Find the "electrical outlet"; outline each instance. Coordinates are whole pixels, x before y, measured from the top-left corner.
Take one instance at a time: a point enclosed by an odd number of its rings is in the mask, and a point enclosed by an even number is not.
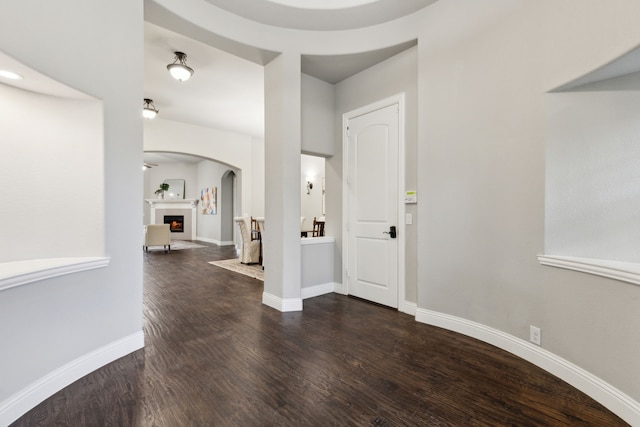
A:
[[[541,329],[535,326],[531,325],[530,326],[530,341],[535,344],[540,345],[541,345]]]

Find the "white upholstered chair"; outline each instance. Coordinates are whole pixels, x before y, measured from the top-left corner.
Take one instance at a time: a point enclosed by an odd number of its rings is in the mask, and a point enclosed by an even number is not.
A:
[[[252,264],[259,263],[260,259],[260,248],[261,242],[258,240],[251,240],[251,219],[247,216],[235,217],[234,221],[238,224],[241,238],[241,246],[240,261],[244,264]]]
[[[145,252],[148,252],[148,246],[163,246],[164,251],[166,252],[170,251],[171,240],[170,233],[170,224],[150,224],[144,226],[144,246],[143,248]]]

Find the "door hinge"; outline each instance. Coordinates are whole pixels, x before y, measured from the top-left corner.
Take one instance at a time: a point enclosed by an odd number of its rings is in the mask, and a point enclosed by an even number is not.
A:
[[[350,278],[349,271],[348,269],[345,270],[346,276],[348,278]]]

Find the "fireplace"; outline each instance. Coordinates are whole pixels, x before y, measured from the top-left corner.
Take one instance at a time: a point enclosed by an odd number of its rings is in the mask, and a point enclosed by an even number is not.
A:
[[[170,232],[184,232],[184,215],[164,215],[164,224],[170,224]]]

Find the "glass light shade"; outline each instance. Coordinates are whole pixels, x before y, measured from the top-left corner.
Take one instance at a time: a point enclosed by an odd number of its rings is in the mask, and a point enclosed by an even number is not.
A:
[[[185,65],[179,64],[168,64],[167,68],[174,79],[182,82],[187,80],[193,75],[194,71],[189,67]]]
[[[153,100],[146,98],[143,101],[143,109],[142,113],[144,118],[151,119],[155,118],[159,110],[153,105]]]
[[[152,119],[156,117],[157,113],[157,110],[155,110],[148,108],[145,107],[143,110],[143,117],[148,119]]]

